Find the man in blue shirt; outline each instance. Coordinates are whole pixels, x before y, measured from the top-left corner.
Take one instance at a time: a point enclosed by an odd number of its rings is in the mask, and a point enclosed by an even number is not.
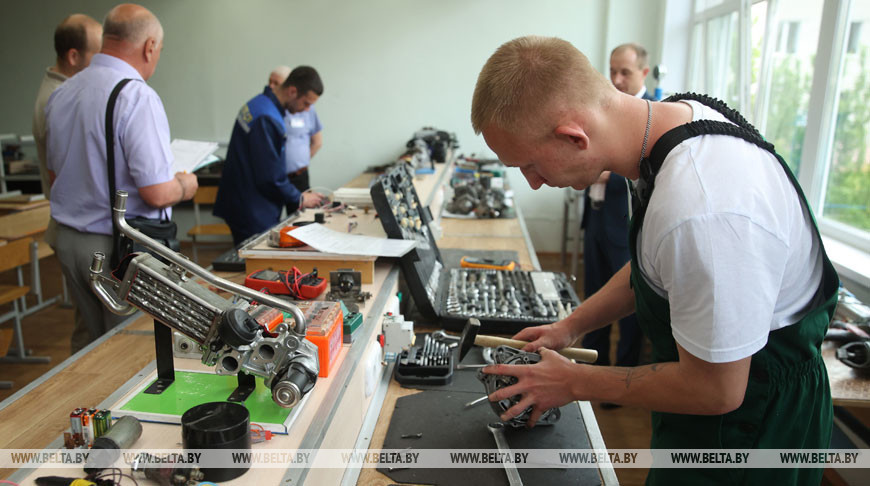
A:
[[[322,125],[313,106],[307,110],[294,113],[288,111],[285,115],[285,121],[287,132],[286,155],[285,153],[286,167],[289,181],[300,191],[304,191],[310,189],[310,183],[308,169],[311,160],[322,146]],[[287,204],[287,215],[291,214],[298,209],[298,205],[292,202]]]
[[[163,29],[156,17],[148,10],[138,5],[124,4],[111,9],[104,22],[102,48],[99,54],[94,55],[89,66],[58,87],[50,97],[46,109],[47,137],[47,165],[51,182],[51,216],[58,224],[56,252],[76,305],[77,310],[71,348],[74,353],[119,323],[124,317],[112,314],[91,291],[89,284],[89,269],[93,253],[100,250],[112,259],[112,215],[108,183],[105,134],[106,107],[111,92],[121,79],[133,79],[119,92],[113,116],[116,188],[128,192],[127,213],[129,217],[142,216],[152,218],[171,215],[171,206],[192,198],[198,187],[195,174],[172,173],[172,156],[168,121],[160,97],[146,82],[156,70],[163,44]]]
[[[316,70],[308,66],[300,66],[293,70],[281,86],[275,89],[265,87],[263,93],[254,97],[242,107],[235,121],[214,209],[214,214],[224,219],[230,227],[236,245],[251,236],[266,230],[278,222],[283,206],[292,203],[304,208],[316,207],[322,202],[322,195],[315,193],[301,191],[288,180],[285,156],[286,152],[287,132],[284,117],[286,112],[295,113],[305,112],[315,103],[323,92],[323,84]]]

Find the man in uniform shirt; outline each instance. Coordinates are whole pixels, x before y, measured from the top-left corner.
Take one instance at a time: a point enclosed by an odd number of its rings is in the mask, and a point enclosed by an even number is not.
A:
[[[311,160],[323,145],[322,132],[322,125],[313,104],[307,110],[287,111],[285,115],[285,121],[287,132],[287,138],[285,154],[286,168],[288,179],[299,191],[305,191],[311,188],[308,170]],[[288,216],[296,211],[300,205],[291,201],[286,206]]]
[[[297,113],[306,111],[314,104],[323,92],[323,84],[316,69],[306,66],[300,66],[293,70],[281,86],[273,90],[269,86],[265,87],[262,94],[256,96],[243,105],[235,121],[213,212],[217,216],[223,218],[231,229],[234,242],[236,246],[249,237],[266,230],[278,222],[283,206],[292,203],[305,208],[316,207],[322,202],[322,195],[313,192],[300,190],[288,180],[285,159],[287,132],[284,117],[286,112]]]
[[[106,108],[110,94],[121,79],[133,79],[119,93],[113,113],[116,188],[129,194],[126,208],[128,217],[142,216],[150,218],[171,217],[171,205],[192,198],[197,188],[196,175],[183,173],[173,174],[168,121],[160,97],[146,83],[156,69],[163,44],[163,28],[150,11],[138,5],[122,4],[112,9],[104,20],[102,50],[92,58],[91,65],[63,84],[51,95],[46,109],[48,169],[52,184],[51,215],[58,223],[57,254],[78,310],[72,342],[72,352],[77,351],[119,323],[124,317],[111,314],[89,287],[89,269],[93,253],[101,250],[111,260],[113,251],[111,198],[109,192],[106,152]]]

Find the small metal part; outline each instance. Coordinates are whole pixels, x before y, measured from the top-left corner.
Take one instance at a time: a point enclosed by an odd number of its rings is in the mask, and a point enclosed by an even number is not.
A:
[[[465,408],[469,408],[474,406],[482,402],[488,398],[487,394],[482,396],[469,402],[467,402],[464,406]]]
[[[456,367],[457,370],[470,369],[480,369],[491,365],[489,364],[457,364]]]
[[[492,355],[493,351],[493,348],[489,347],[486,347],[482,348],[482,356],[486,364],[495,364],[495,361]]]
[[[489,423],[487,427],[489,431],[493,434],[498,450],[504,454],[509,455],[511,451],[504,433],[504,424],[499,422]],[[503,463],[509,482],[510,486],[522,486],[522,481],[515,465],[511,462],[505,461]]]
[[[418,432],[420,433],[410,434],[406,434],[399,436],[404,439],[413,438],[422,438],[423,434],[422,432]]]
[[[457,343],[459,342],[460,338],[459,336],[455,336],[447,334],[442,330],[437,330],[431,333],[432,338],[440,341],[453,341]]]
[[[357,312],[359,307],[357,303],[363,302],[371,297],[371,293],[362,291],[361,273],[352,269],[340,269],[330,273],[330,289],[326,296],[326,300],[335,301],[339,300],[343,301],[350,311]]]

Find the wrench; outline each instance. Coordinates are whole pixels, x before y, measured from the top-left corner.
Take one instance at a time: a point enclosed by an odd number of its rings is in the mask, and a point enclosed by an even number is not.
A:
[[[458,346],[460,338],[458,336],[454,336],[447,334],[442,330],[437,330],[431,333],[431,337],[436,340],[447,344],[449,349],[452,349]],[[447,341],[452,341],[449,343],[445,342]]]
[[[493,435],[499,451],[506,454],[510,454],[510,448],[507,442],[506,436],[504,434],[504,424],[500,422],[494,422],[487,425],[489,430]],[[522,486],[522,481],[515,465],[510,462],[503,462],[504,467],[509,481],[509,486]]]

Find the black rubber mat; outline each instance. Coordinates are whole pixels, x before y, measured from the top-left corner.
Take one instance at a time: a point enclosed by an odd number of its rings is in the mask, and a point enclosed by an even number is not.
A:
[[[384,442],[383,449],[496,449],[494,439],[486,424],[499,420],[487,402],[466,409],[464,404],[482,395],[480,391],[472,393],[447,386],[398,399]],[[517,449],[590,449],[590,446],[578,405],[571,403],[561,408],[561,419],[554,425],[515,429],[508,427],[505,432],[510,447]],[[471,485],[475,486],[509,484],[504,468],[459,468],[429,469],[417,468],[389,471],[386,467],[378,470],[398,483],[445,485]],[[600,485],[600,477],[596,468],[540,469],[518,468],[524,484],[535,485],[551,484]],[[423,433],[420,438],[401,438],[402,435]]]

